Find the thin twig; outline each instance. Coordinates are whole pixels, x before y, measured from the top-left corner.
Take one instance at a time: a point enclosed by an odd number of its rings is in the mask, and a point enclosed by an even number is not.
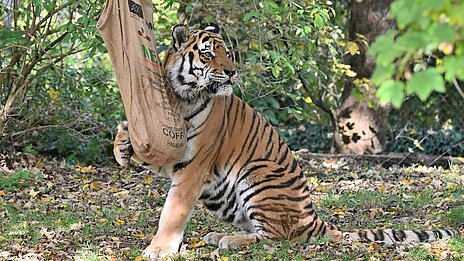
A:
[[[455,87],[463,99],[464,99],[464,93],[458,83],[455,77],[453,80],[453,83]]]

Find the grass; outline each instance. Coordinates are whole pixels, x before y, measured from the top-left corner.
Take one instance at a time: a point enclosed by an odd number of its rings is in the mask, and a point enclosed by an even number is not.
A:
[[[26,169],[19,169],[14,173],[0,176],[0,260],[14,260],[20,254],[33,253],[44,259],[83,260],[140,260],[141,250],[146,247],[156,230],[159,217],[170,181],[153,177],[150,173],[109,168],[96,170],[91,173],[83,173],[71,168],[59,168],[52,171],[35,174]],[[424,172],[423,168],[401,168],[390,170],[368,167],[359,167],[353,164],[351,171],[360,172],[359,177],[354,178],[343,171],[323,170],[327,175],[311,183],[312,197],[319,215],[343,228],[387,228],[428,229],[453,226],[463,229],[464,220],[463,177],[464,169],[455,168],[451,170],[436,169]],[[185,232],[183,251],[170,260],[197,260],[201,259],[240,260],[321,260],[387,259],[391,257],[403,260],[439,260],[444,257],[454,260],[464,260],[464,240],[462,236],[445,241],[407,246],[388,247],[376,244],[355,243],[348,245],[334,245],[326,238],[319,238],[316,243],[309,245],[284,241],[272,242],[262,242],[237,250],[220,250],[201,243],[202,237],[211,231],[234,233],[234,228],[216,219],[198,204]],[[376,173],[376,179],[361,173]]]
[[[28,170],[23,168],[19,168],[19,169],[15,171],[16,172],[10,174],[6,174],[5,172],[0,171],[0,190],[4,191],[6,192],[15,190],[18,188],[22,187],[26,187],[33,183],[35,180],[39,180],[44,178],[42,174],[40,173],[36,173],[36,174]]]

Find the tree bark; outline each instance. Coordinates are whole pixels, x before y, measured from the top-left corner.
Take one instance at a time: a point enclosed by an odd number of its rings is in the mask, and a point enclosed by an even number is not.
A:
[[[375,88],[363,87],[358,86],[364,94],[364,98],[358,98],[351,94],[354,87],[353,78],[347,79],[341,100],[341,105],[336,112],[337,124],[334,137],[334,149],[336,153],[349,154],[376,154],[384,152],[385,148],[388,118],[390,107],[383,107],[378,104],[374,96]],[[356,40],[359,48],[359,54],[350,57],[348,62],[351,66],[351,69],[357,73],[356,79],[370,79],[375,66],[375,59],[367,53],[368,47],[363,41],[370,45],[376,37],[385,33],[390,29],[395,28],[395,22],[388,17],[390,6],[393,0],[386,0],[382,1],[372,0],[352,0],[349,7],[351,14],[349,24],[350,39]],[[365,42],[358,36],[361,35],[365,37]]]
[[[4,11],[3,15],[2,13],[3,19],[3,28],[11,28],[13,21],[13,12],[12,12],[14,5],[13,0],[2,0]],[[0,95],[0,140],[2,139],[6,122],[8,110],[2,103],[3,95]],[[2,72],[6,75],[0,75],[0,89],[5,90],[5,86],[4,85],[8,84],[9,79],[8,78],[8,73]],[[12,50],[8,49],[3,52],[5,53],[0,54],[0,68],[4,68],[7,64],[3,64],[4,60],[6,54],[10,54]],[[8,72],[10,71],[7,69]]]

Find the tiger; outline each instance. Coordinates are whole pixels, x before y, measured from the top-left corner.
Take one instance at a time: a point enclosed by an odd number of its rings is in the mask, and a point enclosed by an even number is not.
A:
[[[236,234],[210,232],[202,238],[206,243],[223,248],[239,248],[259,241],[282,240],[300,241],[312,243],[320,237],[325,236],[335,243],[358,241],[373,242],[382,242],[390,245],[402,242],[420,242],[452,237],[460,232],[455,228],[426,231],[389,229],[342,229],[321,219],[316,213],[311,200],[307,180],[291,151],[275,129],[259,113],[231,92],[238,79],[237,69],[231,57],[231,53],[220,35],[219,25],[211,25],[199,30],[190,30],[186,25],[178,25],[172,28],[172,45],[166,54],[163,66],[170,84],[181,104],[181,113],[188,126],[186,149],[178,161],[162,166],[154,166],[143,162],[133,153],[127,122],[120,123],[114,142],[114,155],[119,165],[126,166],[132,161],[146,167],[161,176],[171,178],[171,185],[159,221],[157,233],[142,254],[151,260],[177,253],[182,242],[185,229],[197,201],[202,202],[207,209],[220,219],[233,224],[243,231]]]

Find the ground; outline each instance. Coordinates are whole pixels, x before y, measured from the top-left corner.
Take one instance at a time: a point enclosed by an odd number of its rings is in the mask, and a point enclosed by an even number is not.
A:
[[[86,166],[25,154],[0,155],[0,260],[143,260],[141,252],[155,232],[169,182],[140,168],[121,168],[117,166]],[[414,166],[410,167],[391,166],[387,169],[364,162],[349,160],[300,160],[312,191],[312,197],[318,212],[321,216],[343,228],[406,228],[429,229],[447,227],[464,228],[464,167],[456,165],[437,167]],[[187,229],[184,244],[179,255],[173,260],[365,260],[464,260],[464,237],[460,236],[453,239],[439,242],[388,247],[375,243],[371,244],[357,243],[349,245],[335,245],[322,238],[314,245],[287,242],[261,243],[237,250],[224,250],[205,245],[201,239],[208,231],[234,231],[231,227],[215,219],[199,204]]]

